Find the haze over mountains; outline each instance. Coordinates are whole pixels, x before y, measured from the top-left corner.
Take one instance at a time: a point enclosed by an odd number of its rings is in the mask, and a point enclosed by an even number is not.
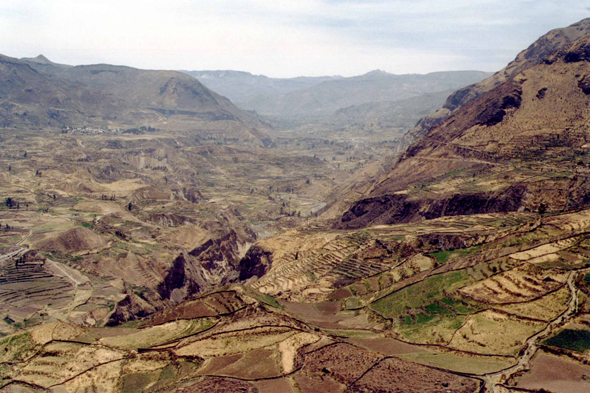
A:
[[[1,56],[0,80],[2,84],[0,119],[4,126],[27,125],[41,127],[55,127],[89,125],[100,127],[136,128],[142,126],[177,130],[206,128],[226,137],[257,140],[265,146],[272,144],[268,125],[246,109],[269,117],[275,125],[315,123],[354,130],[362,135],[369,131],[387,131],[393,139],[414,125],[416,121],[438,107],[452,90],[480,80],[489,74],[475,71],[434,73],[426,75],[394,75],[381,71],[373,71],[361,76],[346,78],[334,76],[307,78],[274,79],[236,71],[215,71],[187,72],[138,70],[130,67],[106,65],[73,66],[53,63],[43,55],[33,58],[17,59]],[[241,110],[218,92],[239,103]]]
[[[325,81],[343,79],[339,76],[311,77],[281,78],[272,78],[262,75],[255,75],[248,72],[227,70],[210,71],[207,70],[203,71],[182,71],[194,77],[211,89],[229,98],[235,103],[242,103],[247,102],[260,96],[279,95],[285,94],[304,89],[310,88]]]
[[[209,71],[180,73],[173,71],[150,71],[121,66],[101,65],[72,66],[54,63],[42,55],[34,58],[14,59],[3,55],[1,74],[2,90],[0,118],[5,126],[22,124],[57,127],[90,124],[97,126],[130,128],[148,126],[182,130],[190,127],[224,129],[226,137],[253,138],[266,145],[271,144],[268,127],[258,117],[239,109],[219,93],[227,96],[242,107],[273,118],[298,124],[319,120],[333,126],[352,125],[369,128],[407,130],[420,118],[438,106],[450,91],[480,80],[489,74],[475,71],[434,73],[426,75],[394,75],[381,71],[373,71],[357,77],[327,77],[276,79],[232,71]],[[423,94],[430,94],[419,99],[408,100]],[[209,86],[213,91],[203,86],[198,80]],[[248,133],[239,130],[244,127],[249,129]]]
[[[262,115],[290,119],[314,119],[332,114],[342,108],[376,102],[401,100],[425,94],[453,90],[482,80],[491,74],[486,72],[474,71],[437,72],[424,75],[413,74],[405,75],[395,75],[379,70],[375,70],[362,75],[351,77],[331,77],[276,79],[233,71],[193,71],[188,73],[194,76],[211,89],[221,92],[243,109],[253,110]]]

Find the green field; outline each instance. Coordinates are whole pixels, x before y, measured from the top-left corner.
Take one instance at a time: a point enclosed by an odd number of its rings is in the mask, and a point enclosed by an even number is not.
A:
[[[564,329],[554,336],[544,341],[544,345],[561,348],[583,353],[589,349],[590,349],[590,331],[584,330]]]
[[[455,302],[447,298],[446,294],[454,291],[469,283],[468,275],[463,271],[456,271],[430,277],[418,283],[411,285],[371,303],[370,307],[377,312],[387,318],[394,318],[408,314],[416,314],[419,322],[431,320],[427,315],[438,314],[450,314],[459,311],[454,309]]]
[[[459,257],[466,256],[478,250],[482,247],[478,246],[464,249],[459,249],[443,251],[435,252],[427,255],[434,257],[439,264],[448,262],[452,257]]]

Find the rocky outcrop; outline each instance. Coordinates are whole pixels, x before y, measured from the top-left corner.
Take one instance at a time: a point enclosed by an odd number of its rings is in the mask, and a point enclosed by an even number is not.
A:
[[[590,75],[584,75],[580,80],[578,83],[578,87],[587,95],[590,95]]]
[[[232,230],[224,236],[214,239],[210,239],[200,246],[189,252],[184,252],[174,260],[164,279],[158,286],[158,292],[162,298],[176,304],[194,295],[214,288],[237,279],[239,274],[238,269],[241,247],[236,232]]]
[[[521,211],[537,212],[541,204],[545,205],[549,211],[564,211],[580,208],[590,203],[590,178],[578,176],[572,179],[566,179],[515,184],[502,190],[484,193],[465,193],[442,195],[437,198],[416,198],[412,199],[403,194],[386,195],[357,201],[342,217],[333,227],[340,229],[357,229],[372,225],[396,224],[414,222],[426,219],[434,219],[439,217],[491,213],[503,213]]]
[[[113,313],[109,317],[106,326],[116,326],[122,323],[144,317],[156,311],[158,309],[152,303],[152,302],[142,298],[136,294],[129,288],[125,287],[126,297],[118,302]]]
[[[197,203],[201,201],[206,200],[205,199],[201,192],[195,187],[184,187],[182,191],[182,195],[183,195],[185,199],[193,203]]]
[[[184,216],[176,214],[170,213],[149,213],[147,214],[141,215],[142,218],[157,225],[165,227],[177,227],[182,225],[188,222],[194,223],[194,219]]]
[[[570,45],[557,52],[557,53],[546,60],[546,63],[551,64],[559,59],[563,59],[567,63],[575,63],[583,61],[590,62],[590,37],[583,37]]]
[[[477,117],[477,124],[488,126],[491,126],[500,123],[504,118],[507,113],[506,111],[513,108],[517,110],[520,106],[522,99],[522,91],[519,86],[518,86],[513,83],[508,84],[506,94],[501,97],[494,97],[495,99],[487,105]]]
[[[243,281],[253,277],[262,277],[265,273],[269,271],[272,266],[272,253],[257,245],[253,245],[248,251],[245,257],[239,262],[239,280]]]
[[[512,113],[520,108],[522,100],[522,88],[519,83],[511,80],[500,85],[491,91],[470,102],[454,115],[442,122],[421,139],[410,146],[403,155],[402,159],[414,156],[423,149],[435,145],[446,145],[454,139],[461,137],[465,131],[477,125],[486,126],[493,126],[503,121],[508,112]],[[458,146],[448,146],[448,148],[456,150],[456,153],[466,158],[473,158],[493,161],[493,157],[485,152]]]

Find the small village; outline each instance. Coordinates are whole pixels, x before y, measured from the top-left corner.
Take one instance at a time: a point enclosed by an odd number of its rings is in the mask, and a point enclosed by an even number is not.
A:
[[[62,129],[62,133],[66,134],[81,135],[87,135],[112,134],[121,134],[125,131],[119,128],[109,129],[111,128],[104,128],[84,126],[85,127],[66,127]]]

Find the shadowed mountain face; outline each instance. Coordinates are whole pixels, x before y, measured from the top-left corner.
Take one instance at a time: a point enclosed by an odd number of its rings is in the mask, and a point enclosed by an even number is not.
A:
[[[590,136],[587,125],[590,114],[590,90],[587,82],[590,78],[590,20],[585,20],[567,29],[554,31],[543,37],[524,52],[502,72],[463,92],[475,97],[466,101],[456,100],[457,107],[447,119],[442,120],[408,148],[394,168],[374,186],[367,199],[360,200],[343,216],[338,227],[361,227],[367,225],[410,221],[453,215],[518,211],[537,211],[542,204],[551,211],[565,211],[585,206],[590,202],[588,149]],[[572,40],[585,32],[585,36]],[[453,102],[453,95],[446,103]]]
[[[452,91],[444,91],[433,93],[423,94],[418,96],[402,100],[372,102],[343,108],[324,118],[321,122],[338,127],[344,127],[349,128],[360,127],[370,130],[376,128],[382,129],[398,127],[402,132],[410,129],[415,125],[418,120],[434,111],[443,104]]]
[[[199,129],[208,123],[218,123],[212,127],[240,127],[248,131],[240,136],[263,140],[268,143],[269,139],[264,132],[265,127],[259,120],[235,107],[228,99],[213,92],[188,75],[173,71],[150,71],[111,65],[67,66],[53,63],[44,57],[20,60],[2,56],[0,74],[2,89],[1,118],[5,125],[27,124],[41,126],[53,126],[93,124],[99,126],[116,126],[163,125],[167,128],[180,130]]]

